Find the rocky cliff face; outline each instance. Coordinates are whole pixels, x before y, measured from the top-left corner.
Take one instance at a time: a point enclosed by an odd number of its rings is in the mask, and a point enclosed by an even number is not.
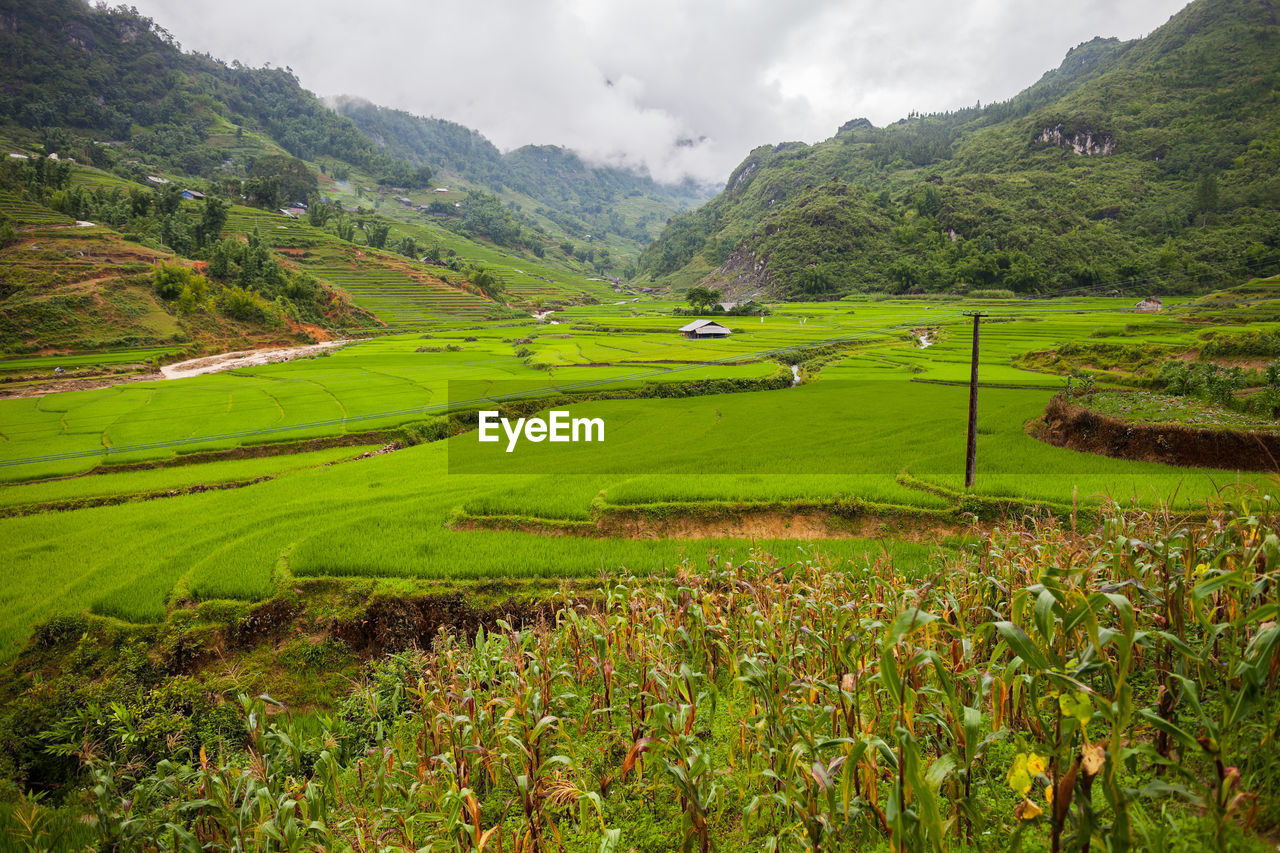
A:
[[[1114,153],[1116,146],[1112,134],[1085,129],[1070,131],[1065,128],[1063,123],[1042,128],[1033,138],[1033,142],[1071,148],[1077,155],[1088,156],[1106,156]]]
[[[740,247],[732,253],[722,266],[699,282],[701,285],[721,291],[723,299],[740,302],[759,297],[773,292],[775,283],[768,269],[766,257],[757,255],[745,247]]]

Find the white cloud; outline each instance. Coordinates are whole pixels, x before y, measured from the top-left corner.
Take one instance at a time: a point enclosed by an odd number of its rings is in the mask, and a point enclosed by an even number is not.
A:
[[[658,179],[677,180],[685,174],[720,182],[753,146],[787,140],[819,141],[849,118],[865,117],[882,126],[913,111],[940,111],[1008,98],[1060,63],[1067,49],[1096,35],[1131,38],[1155,29],[1183,5],[1183,0],[1088,0],[1052,5],[1014,0],[898,0],[892,4],[867,0],[536,0],[369,0],[361,4],[324,0],[135,0],[137,7],[173,33],[186,48],[251,65],[291,66],[304,85],[323,96],[349,94],[415,113],[446,118],[478,129],[505,150],[527,144],[564,144],[592,160],[648,168]]]

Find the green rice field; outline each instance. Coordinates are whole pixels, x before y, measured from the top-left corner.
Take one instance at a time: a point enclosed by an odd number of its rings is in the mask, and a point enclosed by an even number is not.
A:
[[[71,353],[36,356],[0,358],[0,373],[24,371],[51,371],[59,367],[69,370],[145,363],[150,360],[181,352],[179,347],[146,347],[135,349],[127,349],[93,353]]]
[[[13,484],[0,490],[0,514],[17,507],[35,507],[40,505],[130,496],[150,495],[200,486],[215,486],[252,481],[318,466],[339,463],[376,449],[379,445],[356,445],[309,452],[291,453],[258,458],[238,459],[155,468],[127,469],[114,472],[105,467],[84,475]]]
[[[848,537],[839,530],[791,540],[785,528],[727,537],[711,521],[675,537],[660,526],[631,535],[594,530],[598,520],[620,517],[713,519],[717,512],[829,510],[957,525],[961,516],[971,326],[961,311],[984,308],[976,499],[1067,510],[1107,500],[1192,511],[1221,495],[1275,488],[1269,476],[1171,467],[1084,454],[1043,444],[1025,430],[1066,379],[1014,365],[1020,356],[1078,341],[1196,346],[1207,326],[1182,322],[1178,305],[1163,315],[1133,315],[1128,300],[1098,299],[984,303],[885,299],[783,305],[766,317],[727,318],[728,340],[695,340],[676,335],[675,303],[650,301],[565,308],[552,314],[553,323],[454,319],[433,329],[355,342],[318,357],[197,377],[0,401],[0,508],[127,496],[267,478],[243,487],[0,519],[0,557],[13,580],[0,595],[0,657],[14,654],[35,624],[55,613],[86,610],[140,623],[160,619],[174,599],[262,599],[288,576],[392,578],[444,582],[521,577],[594,577],[621,569],[664,571],[684,562],[768,547],[776,554],[822,552],[839,559],[891,547],[909,558],[946,545]],[[103,465],[171,460],[183,454],[400,427],[461,406],[473,408],[528,393],[641,391],[646,397],[579,401],[567,406],[574,416],[600,418],[608,426],[604,444],[480,445],[474,431],[343,464],[367,448],[349,447],[300,454],[114,472]],[[763,391],[751,382],[786,376],[798,362],[803,384]],[[682,382],[726,382],[699,396],[675,396]]]

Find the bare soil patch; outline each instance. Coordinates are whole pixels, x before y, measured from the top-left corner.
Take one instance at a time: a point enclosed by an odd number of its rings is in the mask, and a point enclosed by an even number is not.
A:
[[[467,516],[456,523],[457,530],[508,529],[537,535],[643,539],[690,539],[729,538],[753,540],[774,539],[810,541],[828,539],[872,539],[889,537],[914,542],[936,542],[948,537],[976,532],[973,525],[959,521],[953,523],[934,517],[905,515],[843,514],[834,511],[812,510],[790,511],[763,508],[706,514],[686,513],[657,515],[639,511],[614,511],[603,514],[594,521],[568,524],[502,517]]]
[[[239,351],[197,358],[162,366],[160,370],[161,378],[166,379],[187,378],[216,372],[283,362],[311,355],[346,344],[346,340],[325,341],[307,346]]]

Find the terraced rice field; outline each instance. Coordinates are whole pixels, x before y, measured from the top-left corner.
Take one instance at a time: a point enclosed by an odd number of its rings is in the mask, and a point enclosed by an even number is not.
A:
[[[417,329],[449,322],[485,320],[504,310],[491,300],[460,289],[430,274],[428,269],[396,255],[350,244],[298,220],[246,209],[237,209],[226,225],[229,232],[251,232],[255,229],[274,247],[293,259],[301,268],[350,296],[353,303],[375,315],[392,330]]]
[[[43,205],[23,199],[7,192],[0,191],[0,207],[17,227],[48,225],[72,225],[71,219]]]
[[[377,449],[379,445],[357,445],[309,452],[292,453],[259,458],[237,459],[168,467],[113,471],[104,467],[101,473],[16,484],[0,489],[0,514],[12,514],[18,508],[35,508],[42,505],[97,501],[130,496],[149,496],[206,486],[218,486],[255,481],[289,472],[348,460]]]
[[[344,348],[324,357],[183,380],[0,403],[0,462],[0,477],[12,481],[85,471],[101,463],[104,446],[115,460],[165,459],[181,452],[382,428],[427,419],[460,400],[555,388],[622,389],[699,379],[752,380],[778,375],[791,360],[805,362],[807,384],[794,388],[666,399],[595,400],[568,407],[609,425],[605,445],[524,444],[514,452],[481,453],[474,431],[362,461],[285,471],[265,461],[203,465],[40,484],[0,486],[0,505],[30,503],[32,495],[92,497],[94,479],[119,490],[187,483],[207,466],[209,479],[261,465],[274,479],[242,488],[0,520],[0,556],[15,580],[1,596],[0,640],[10,651],[48,613],[85,608],[131,620],[156,619],[176,587],[197,598],[259,598],[291,575],[450,580],[473,578],[592,576],[625,567],[655,570],[768,545],[776,554],[824,552],[838,557],[866,551],[859,514],[963,530],[961,506],[1047,506],[1063,513],[1111,498],[1150,505],[1165,499],[1190,512],[1217,494],[1276,489],[1273,480],[1096,457],[1041,444],[1023,429],[1065,380],[1013,366],[1019,354],[1079,340],[1133,342],[1146,333],[1173,346],[1193,347],[1207,327],[1180,321],[1178,310],[1156,317],[1133,315],[1124,301],[1095,299],[990,305],[994,320],[983,328],[977,491],[965,497],[961,488],[969,331],[960,303],[881,300],[782,306],[770,317],[725,319],[737,332],[727,340],[692,340],[676,335],[671,303],[583,306],[556,312],[560,325],[502,322],[388,337]],[[795,512],[835,513],[832,519],[787,527]],[[61,460],[27,461],[54,452],[86,453]],[[101,530],[113,531],[108,548],[97,541]],[[804,361],[815,348],[823,360]]]
[[[348,346],[321,357],[178,380],[133,383],[105,389],[0,401],[0,481],[80,472],[107,459],[124,462],[167,457],[180,450],[228,448],[244,443],[290,440],[392,427],[439,413],[448,404],[451,383],[471,398],[500,386],[506,391],[590,382],[631,388],[645,381],[671,381],[717,377],[756,378],[776,371],[777,365],[760,363],[676,371],[666,365],[567,366],[551,371],[534,369],[516,356],[514,339],[534,327],[530,324],[481,336],[469,331],[437,336],[400,335]],[[3,465],[23,458],[67,454],[71,457],[20,465]],[[420,348],[442,349],[452,345],[457,351],[417,352]]]
[[[107,352],[54,354],[41,356],[24,356],[0,358],[0,372],[39,371],[51,371],[59,367],[69,370],[129,364],[141,364],[151,359],[182,351],[177,347],[144,347],[146,348],[117,350]]]
[[[392,267],[344,270],[330,266],[319,268],[307,266],[330,284],[346,292],[355,304],[372,313],[393,329],[412,329],[450,321],[483,320],[493,315],[497,306],[492,301],[458,289],[446,283],[423,274],[406,272]]]
[[[571,281],[549,281],[519,269],[514,267],[499,272],[499,278],[503,283],[507,293],[524,302],[531,303],[540,301],[547,304],[564,302],[567,297],[587,296],[593,298],[607,298],[607,294],[602,294],[600,282],[591,282],[583,279],[580,285]]]

